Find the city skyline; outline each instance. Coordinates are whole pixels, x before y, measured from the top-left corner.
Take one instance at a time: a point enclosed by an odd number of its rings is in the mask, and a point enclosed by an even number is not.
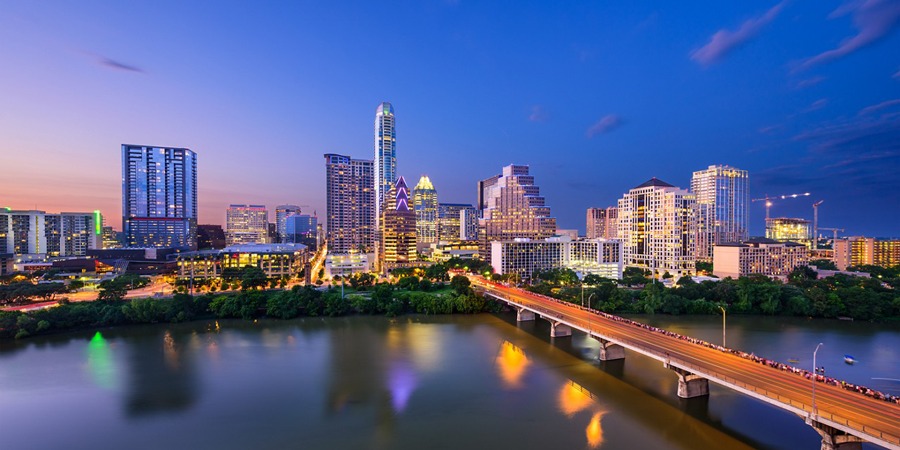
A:
[[[900,211],[882,206],[900,202],[896,174],[900,168],[900,66],[892,54],[900,42],[896,31],[900,10],[896,3],[874,1],[843,4],[768,3],[745,5],[524,5],[511,12],[497,6],[456,2],[425,4],[388,12],[361,3],[349,16],[334,6],[259,6],[249,18],[237,4],[222,4],[213,12],[197,6],[84,5],[9,3],[0,8],[0,34],[9,45],[0,50],[6,70],[1,69],[0,147],[11,170],[0,181],[0,206],[51,211],[99,211],[112,219],[121,209],[118,149],[130,141],[191,149],[203,156],[198,181],[200,223],[223,224],[228,203],[306,204],[322,218],[325,209],[324,178],[318,158],[332,152],[367,159],[372,147],[372,107],[391,101],[401,122],[401,171],[411,179],[428,173],[446,202],[475,203],[476,183],[508,164],[529,165],[562,228],[584,230],[585,208],[611,206],[631,187],[653,176],[686,188],[693,172],[718,163],[748,170],[750,198],[810,191],[811,197],[775,203],[771,217],[812,218],[812,203],[821,199],[819,226],[844,228],[847,235],[896,236]],[[381,45],[396,47],[391,76],[373,81],[364,75],[379,59],[366,32],[343,30],[390,13],[395,31]],[[139,36],[113,24],[164,22],[185,33],[179,38]],[[750,235],[763,235],[764,206],[749,204]],[[247,32],[229,37],[227,24],[246,25]],[[240,194],[233,187],[236,178],[243,180]],[[184,71],[182,65],[210,68]]]

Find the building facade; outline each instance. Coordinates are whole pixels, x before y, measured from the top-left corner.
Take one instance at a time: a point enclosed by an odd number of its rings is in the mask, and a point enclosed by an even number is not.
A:
[[[219,225],[207,224],[209,225],[198,225],[198,250],[215,249],[221,249],[226,247],[226,238],[224,229]]]
[[[374,174],[375,204],[376,230],[385,202],[391,203],[388,193],[393,187],[397,177],[396,144],[396,127],[394,109],[390,103],[384,102],[377,107],[374,125]]]
[[[618,202],[618,234],[624,249],[624,262],[626,266],[650,270],[656,278],[663,276],[666,272],[677,278],[695,273],[696,264],[694,242],[695,231],[694,208],[695,199],[693,194],[663,181],[654,178],[628,191]]]
[[[809,249],[803,245],[791,242],[780,242],[769,239],[758,238],[739,243],[725,243],[714,246],[713,273],[720,278],[730,277],[734,279],[753,274],[759,274],[774,278],[785,279],[797,267],[808,265],[809,261]]]
[[[291,242],[286,240],[286,219],[291,216],[301,214],[302,212],[300,207],[295,205],[276,205],[275,216],[276,232],[278,236],[278,243],[284,243]]]
[[[615,207],[609,207],[605,208],[588,208],[586,215],[586,236],[590,239],[596,238],[613,239],[617,237],[618,209]]]
[[[812,235],[810,229],[810,221],[799,218],[781,218],[771,218],[766,220],[766,238],[781,242],[793,242],[802,244],[812,249]]]
[[[509,240],[518,238],[541,239],[552,237],[556,231],[556,219],[550,216],[550,208],[546,204],[544,197],[540,196],[540,187],[534,184],[534,177],[529,174],[529,167],[522,165],[510,165],[503,168],[501,174],[481,181],[478,185],[479,196],[478,203],[481,208],[482,217],[479,221],[479,254],[489,262],[492,255],[490,242],[497,240]]]
[[[313,250],[317,249],[318,245],[318,228],[317,217],[308,215],[299,214],[288,217],[286,221],[286,229],[285,238],[288,243],[300,243],[306,245]]]
[[[131,145],[123,144],[122,149],[123,230],[126,247],[163,247],[187,249],[196,249],[197,203],[197,154],[189,149]]]
[[[54,214],[36,210],[23,211],[7,209],[0,209],[0,253],[9,253],[17,255],[43,255],[47,257],[72,256],[83,256],[87,254],[87,250],[101,248],[103,243],[103,219],[99,211],[88,213],[67,212]]]
[[[240,269],[248,265],[262,269],[267,278],[297,278],[308,262],[308,252],[306,246],[301,244],[245,244],[232,246],[217,250],[206,250],[180,253],[177,257],[177,277],[183,280],[192,279],[217,279],[222,277],[229,268],[234,273],[239,273]]]
[[[428,176],[423,175],[419,180],[412,193],[412,204],[416,217],[417,237],[416,235],[417,245],[420,252],[429,246],[439,241],[439,222],[438,201],[437,192]]]
[[[383,211],[380,253],[379,263],[382,272],[388,272],[394,268],[407,267],[418,260],[417,251],[417,232],[415,211],[410,208],[408,188],[403,177],[398,177],[396,184],[390,192],[389,198],[393,198],[392,207]]]
[[[368,253],[374,251],[375,225],[375,187],[373,161],[367,160],[356,160],[346,156],[334,154],[326,154],[326,222],[327,242],[329,253],[346,254],[352,252]]]
[[[480,216],[480,212],[474,208],[465,208],[459,212],[460,222],[459,239],[462,241],[480,241],[478,228]]]
[[[748,212],[749,196],[748,183],[749,177],[747,171],[724,165],[711,165],[707,169],[693,172],[691,183],[691,190],[696,197],[695,210],[695,219],[697,223],[695,242],[697,260],[711,262],[713,257],[713,246],[725,243],[745,242],[749,236],[749,223]]]
[[[102,238],[102,243],[101,248],[106,249],[113,249],[122,247],[118,234],[111,226],[104,226],[102,229],[101,240]]]
[[[871,265],[883,267],[892,267],[900,265],[900,239],[880,239],[860,237],[851,237],[844,239],[838,239],[834,241],[834,262],[838,269],[843,271],[852,266],[856,267],[864,265]]]
[[[226,225],[225,232],[227,246],[246,244],[263,244],[268,243],[269,237],[269,232],[268,211],[264,205],[254,205],[232,204],[226,209]]]
[[[438,241],[445,243],[453,243],[465,240],[475,240],[474,236],[470,239],[465,239],[468,237],[465,229],[467,214],[472,217],[469,223],[473,230],[477,230],[477,219],[474,208],[471,204],[438,203]],[[476,233],[478,231],[473,231],[472,234]]]
[[[624,267],[621,243],[617,240],[595,239],[573,240],[568,237],[555,237],[541,240],[523,239],[491,241],[491,264],[497,274],[516,274],[520,281],[530,280],[536,271],[564,268],[572,269],[581,276],[592,274],[611,279],[621,279]]]

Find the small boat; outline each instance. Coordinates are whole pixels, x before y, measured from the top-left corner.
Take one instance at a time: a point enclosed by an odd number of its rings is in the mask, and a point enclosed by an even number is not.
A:
[[[791,358],[787,360],[790,363],[794,364],[799,362],[799,359],[795,358]]]
[[[856,363],[857,361],[853,356],[846,354],[844,356],[844,362],[847,364],[852,365]]]

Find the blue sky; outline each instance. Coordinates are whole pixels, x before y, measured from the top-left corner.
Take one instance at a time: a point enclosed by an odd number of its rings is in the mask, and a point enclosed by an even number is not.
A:
[[[584,229],[585,207],[613,205],[625,191],[653,176],[686,188],[692,172],[718,163],[750,170],[751,197],[811,191],[812,197],[775,204],[772,216],[812,217],[812,202],[821,199],[820,226],[845,228],[850,235],[900,236],[900,1],[674,2],[478,2],[461,0],[406,2],[51,2],[7,1],[0,4],[0,206],[61,211],[101,209],[115,228],[121,226],[121,143],[190,147],[199,154],[200,223],[222,223],[228,203],[304,204],[324,215],[324,152],[372,158],[374,110],[381,101],[391,101],[397,113],[398,172],[413,184],[422,173],[431,176],[442,202],[475,202],[475,183],[511,163],[529,164],[561,227]],[[764,212],[761,202],[751,205],[751,233],[762,234]]]

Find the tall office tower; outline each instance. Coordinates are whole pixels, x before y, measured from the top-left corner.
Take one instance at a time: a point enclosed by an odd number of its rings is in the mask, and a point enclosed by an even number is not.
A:
[[[490,262],[490,241],[507,240],[518,238],[545,239],[556,234],[556,219],[550,216],[550,208],[546,206],[544,197],[540,196],[540,188],[534,184],[534,177],[529,174],[529,167],[522,165],[510,165],[503,168],[501,174],[479,182],[478,188],[479,194],[478,204],[482,209],[482,218],[479,222],[479,254],[485,261]]]
[[[286,219],[291,216],[301,214],[301,207],[294,205],[280,205],[276,207],[275,213],[276,219],[276,230],[278,237],[278,243],[283,243],[290,242],[286,240]]]
[[[478,221],[480,217],[479,211],[472,207],[461,210],[459,213],[460,226],[459,231],[459,239],[462,241],[474,241],[479,239],[478,230]]]
[[[416,213],[409,206],[408,188],[403,177],[398,177],[397,182],[389,193],[389,199],[393,199],[389,208],[384,209],[382,220],[383,229],[381,235],[382,240],[381,251],[381,261],[382,271],[387,272],[393,268],[400,267],[417,260],[416,242],[417,238]]]
[[[695,209],[695,219],[697,223],[697,233],[695,243],[697,261],[711,262],[713,257],[713,246],[725,243],[734,243],[746,241],[748,237],[749,224],[747,210],[749,201],[748,180],[748,172],[725,165],[711,165],[707,169],[693,172],[691,183],[691,190],[696,198]]]
[[[167,247],[196,249],[197,203],[197,154],[189,149],[128,145],[122,145],[123,230],[126,247]]]
[[[306,245],[312,250],[317,249],[318,245],[317,238],[318,225],[317,221],[317,217],[308,215],[297,214],[287,218],[286,223],[286,243],[298,243]]]
[[[417,236],[417,245],[420,250],[426,248],[432,244],[437,243],[439,238],[438,231],[438,205],[437,192],[428,176],[423,175],[418,182],[412,192],[412,202],[414,211],[416,216]]]
[[[231,204],[226,211],[226,246],[255,243],[267,243],[269,231],[268,214],[266,207],[262,205],[245,205]]]
[[[618,202],[618,238],[622,240],[625,266],[650,270],[657,278],[667,272],[677,278],[694,273],[696,265],[694,243],[695,230],[694,209],[695,199],[694,194],[654,178],[628,191]]]
[[[345,254],[358,251],[365,253],[374,251],[375,221],[375,189],[373,161],[367,160],[356,160],[349,157],[336,154],[325,154],[326,172],[326,225],[328,252],[335,254]]]
[[[102,244],[102,216],[98,210],[91,213],[68,213],[49,214],[43,211],[32,210],[28,211],[18,211],[4,208],[0,213],[0,253],[23,254],[38,254],[52,257],[65,256],[85,256],[88,249],[98,249]]]
[[[617,237],[617,232],[618,210],[616,207],[609,207],[607,208],[588,208],[586,216],[586,236],[590,239],[596,238],[613,239]]]
[[[463,211],[469,211],[473,218],[475,210],[473,206],[469,204],[438,203],[438,240],[441,242],[452,243],[464,240],[463,219]],[[477,219],[472,222],[477,230]]]
[[[382,214],[382,206],[386,201],[391,202],[387,198],[387,193],[393,188],[397,177],[396,156],[396,139],[394,110],[390,103],[384,102],[377,107],[374,125],[374,174],[376,230],[379,229],[378,222]]]

